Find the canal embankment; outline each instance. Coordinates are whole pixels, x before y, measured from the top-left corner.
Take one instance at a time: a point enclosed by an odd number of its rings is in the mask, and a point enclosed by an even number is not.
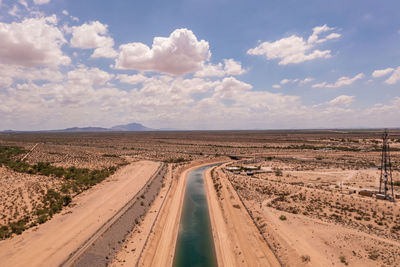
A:
[[[233,266],[282,266],[259,232],[259,231],[235,190],[230,183],[220,167],[216,167],[207,170],[205,173],[205,182],[209,206],[210,215],[218,266]]]

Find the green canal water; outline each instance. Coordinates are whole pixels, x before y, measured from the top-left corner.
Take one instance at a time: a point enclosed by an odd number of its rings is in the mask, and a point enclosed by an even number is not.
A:
[[[206,195],[203,175],[205,170],[216,165],[214,164],[198,168],[190,172],[188,175],[182,213],[178,237],[173,266],[176,267],[187,267],[191,266],[196,267],[216,267],[217,263],[213,240]]]

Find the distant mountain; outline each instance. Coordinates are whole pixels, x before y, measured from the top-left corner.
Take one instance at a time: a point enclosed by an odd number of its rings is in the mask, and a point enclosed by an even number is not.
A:
[[[104,132],[109,131],[111,130],[107,128],[97,127],[72,127],[74,128],[70,128],[55,130],[50,130],[50,132]]]
[[[141,124],[137,123],[129,123],[131,124],[122,125],[118,125],[110,128],[96,127],[74,127],[70,128],[53,130],[33,131],[29,131],[30,132],[63,132],[67,133],[80,132],[111,132],[122,131],[126,132],[133,131],[155,131],[155,129],[153,129],[146,127]],[[5,133],[27,132],[29,132],[27,131],[20,131],[6,130],[2,132]]]
[[[122,125],[118,125],[111,128],[109,128],[113,131],[150,131],[155,129],[148,128],[142,125],[143,124],[135,123],[129,123],[131,124]]]

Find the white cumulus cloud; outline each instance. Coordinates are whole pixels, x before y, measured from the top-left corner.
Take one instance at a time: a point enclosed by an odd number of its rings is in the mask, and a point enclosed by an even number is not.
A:
[[[41,5],[46,4],[50,2],[50,0],[33,0],[34,3],[38,5]]]
[[[124,44],[119,47],[119,55],[115,63],[115,68],[120,69],[134,69],[140,71],[149,71],[166,73],[176,75],[181,75],[197,71],[201,69],[205,61],[207,61],[211,55],[208,42],[201,40],[199,41],[192,31],[183,28],[175,30],[169,37],[155,37],[151,48],[142,43],[132,43]]]
[[[88,68],[84,66],[79,66],[79,68],[71,71],[67,73],[68,81],[73,84],[77,85],[100,86],[105,84],[114,77],[114,75],[104,71],[97,68]]]
[[[114,41],[112,37],[108,36],[108,26],[97,21],[92,21],[92,22],[84,24],[80,26],[75,26],[71,28],[72,33],[72,37],[70,41],[71,47],[83,49],[95,49],[91,57],[96,58],[104,57],[107,58],[112,58],[117,56],[117,52],[113,49]]]
[[[322,87],[329,88],[336,88],[353,84],[356,81],[364,78],[366,76],[362,73],[360,73],[351,78],[344,76],[339,78],[335,83],[331,84],[324,82],[312,85],[313,88],[324,88]]]
[[[61,49],[62,46],[66,41],[62,32],[56,26],[57,19],[55,15],[48,17],[32,18],[23,20],[22,22],[14,22],[9,24],[5,23],[0,23],[0,61],[4,64],[14,64],[26,66],[39,66],[50,65],[54,66],[61,65],[68,65],[70,62],[70,58],[63,53]]]
[[[395,84],[400,81],[400,67],[397,68],[397,69],[393,71],[392,75],[384,82],[387,84],[391,84],[389,85]]]
[[[302,37],[294,35],[272,42],[264,42],[254,48],[248,50],[247,53],[251,55],[264,55],[269,60],[278,59],[280,65],[295,64],[319,58],[329,58],[332,56],[330,50],[322,50],[315,49],[315,45],[323,43],[329,40],[339,38],[341,35],[337,33],[332,33],[324,37],[320,37],[321,34],[334,30],[326,25],[313,28],[313,32],[307,41]]]
[[[303,85],[308,83],[314,80],[314,78],[309,78],[309,77],[307,78],[302,79],[304,80],[297,79],[299,78],[293,79],[284,79],[280,81],[280,84],[283,85],[290,83],[295,84],[297,83],[299,85]]]
[[[334,106],[343,106],[348,107],[352,104],[354,100],[354,96],[342,95],[339,96],[328,102],[329,105]]]
[[[148,77],[144,76],[145,75],[139,73],[139,74],[134,75],[120,74],[116,77],[120,82],[135,85],[141,83],[142,83],[148,79]]]
[[[223,60],[224,64],[220,63],[219,63],[215,65],[210,63],[208,64],[204,64],[201,70],[196,72],[194,76],[201,77],[212,77],[214,76],[219,77],[229,75],[234,75],[232,76],[240,75],[246,72],[247,71],[242,68],[241,62],[236,61],[233,59],[225,59]]]
[[[372,73],[372,77],[376,78],[380,77],[385,76],[393,72],[395,70],[392,68],[387,68],[385,69],[380,70],[376,70]]]
[[[232,77],[228,77],[223,79],[221,83],[215,89],[215,95],[221,98],[230,99],[234,99],[235,97],[236,96],[241,94],[252,89],[251,85],[238,80],[236,78]]]

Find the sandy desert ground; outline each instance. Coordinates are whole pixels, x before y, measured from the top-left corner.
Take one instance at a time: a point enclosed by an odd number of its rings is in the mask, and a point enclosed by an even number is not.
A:
[[[100,184],[92,188],[75,198],[71,208],[67,208],[60,214],[56,215],[53,219],[37,228],[33,228],[20,235],[8,240],[4,240],[0,242],[0,258],[2,258],[1,266],[55,266],[59,265],[68,258],[68,256],[83,244],[90,237],[115,213],[124,206],[124,204],[134,197],[135,195],[157,169],[159,163],[148,161],[139,161],[131,164],[123,168]]]
[[[54,231],[53,224],[65,231],[80,227],[78,223],[67,225],[63,218],[83,216],[79,210],[82,204],[96,197],[96,192],[113,183],[113,177],[122,171],[133,167],[127,163],[134,161],[146,162],[152,166],[145,167],[147,180],[159,162],[167,163],[169,171],[159,194],[144,217],[132,224],[132,229],[112,262],[113,266],[133,265],[138,259],[141,266],[150,266],[155,262],[164,266],[172,261],[184,189],[185,171],[205,163],[214,162],[220,157],[231,166],[256,166],[260,170],[235,172],[227,171],[224,166],[216,169],[207,174],[208,196],[218,259],[221,266],[254,266],[259,259],[274,258],[283,266],[395,266],[400,260],[400,211],[399,200],[395,203],[358,195],[359,190],[377,191],[379,184],[382,130],[334,130],[300,131],[240,131],[184,132],[93,133],[0,133],[0,147],[18,147],[28,150],[39,144],[26,158],[26,166],[15,168],[8,163],[0,168],[0,234],[4,240],[0,241],[0,256],[9,258],[9,264],[18,265],[21,252],[29,248],[28,241],[48,232]],[[390,141],[395,195],[400,193],[400,131],[391,130]],[[58,207],[53,215],[48,196],[48,191],[63,197],[71,196],[72,201]],[[101,172],[100,178],[94,182],[72,178],[70,168],[77,169],[90,177]],[[50,210],[46,222],[41,224],[38,212],[46,207]],[[55,262],[70,253],[59,252],[44,259]],[[36,251],[41,254],[44,246],[38,246],[23,259],[27,259]],[[114,194],[119,199],[124,198],[117,191],[127,189],[116,187]],[[17,162],[24,154],[11,155],[11,160]],[[256,242],[260,251],[247,249]],[[66,242],[71,249],[77,246],[77,242]],[[115,209],[110,209],[105,217],[115,215]],[[38,257],[31,262],[38,263],[44,258]],[[44,171],[37,167],[43,166],[42,162],[46,163]],[[115,168],[116,173],[112,175],[109,168]],[[268,251],[266,256],[260,256],[263,252]],[[131,187],[140,186],[136,182]],[[76,184],[80,187],[73,191]],[[158,245],[164,249],[157,250]],[[58,171],[63,171],[58,177]]]

